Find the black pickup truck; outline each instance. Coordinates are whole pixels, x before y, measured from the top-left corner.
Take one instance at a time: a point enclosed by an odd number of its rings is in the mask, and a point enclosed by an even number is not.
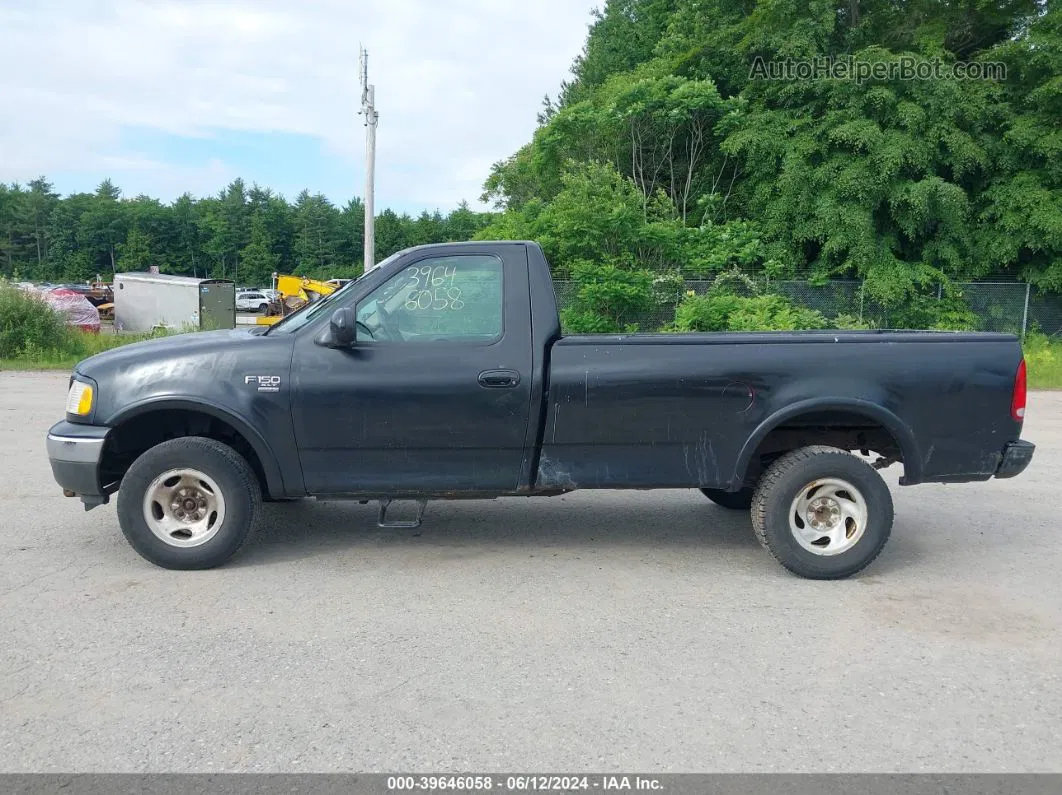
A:
[[[54,477],[67,496],[79,496],[89,510],[115,494],[122,533],[142,556],[163,568],[194,569],[218,566],[235,554],[252,532],[261,502],[303,498],[380,500],[380,526],[418,525],[427,499],[557,495],[578,489],[697,488],[721,507],[748,510],[758,540],[789,570],[808,578],[839,579],[863,569],[880,553],[892,529],[891,493],[876,469],[902,462],[901,484],[980,481],[1022,473],[1035,446],[1021,439],[1026,395],[1024,359],[1017,337],[993,333],[842,331],[562,336],[548,264],[539,246],[530,242],[473,242],[416,247],[394,255],[338,291],[273,325],[182,335],[130,345],[83,360],[71,376],[65,418],[50,429],[46,442]],[[417,500],[416,520],[404,524],[387,518],[391,500]]]

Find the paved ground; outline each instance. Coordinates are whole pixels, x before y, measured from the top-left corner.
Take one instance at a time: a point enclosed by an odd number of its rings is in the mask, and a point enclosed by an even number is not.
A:
[[[898,519],[892,541],[879,561],[861,577],[841,583],[811,583],[786,574],[754,543],[746,517],[715,507],[695,492],[679,491],[433,505],[421,531],[378,531],[372,505],[311,503],[270,507],[258,541],[229,568],[201,573],[167,572],[141,561],[119,536],[113,505],[87,513],[59,494],[49,475],[43,433],[62,410],[65,375],[1,373],[0,390],[4,522],[0,537],[0,771],[604,770],[649,771],[1062,771],[1062,498],[1062,393],[1032,395],[1026,436],[1041,445],[1032,469],[1019,479],[977,485],[894,488]]]

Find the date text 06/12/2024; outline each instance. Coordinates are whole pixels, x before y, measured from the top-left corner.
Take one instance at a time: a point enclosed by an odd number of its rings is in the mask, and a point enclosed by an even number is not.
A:
[[[496,789],[506,791],[535,791],[558,792],[598,790],[603,791],[659,791],[663,788],[660,780],[650,777],[615,775],[587,776],[583,775],[510,775],[502,776],[480,775],[454,776],[399,776],[388,776],[386,787],[388,791],[396,792],[411,791],[488,791]]]

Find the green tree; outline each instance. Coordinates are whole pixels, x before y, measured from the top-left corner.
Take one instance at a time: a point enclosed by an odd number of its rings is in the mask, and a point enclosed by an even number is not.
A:
[[[172,234],[170,241],[171,247],[167,258],[173,267],[175,272],[184,275],[199,276],[205,260],[203,226],[201,220],[201,211],[196,202],[190,194],[184,192],[173,204],[170,210]]]
[[[48,249],[48,240],[46,234],[47,224],[59,198],[52,186],[44,177],[40,177],[28,183],[29,190],[24,198],[23,205],[26,226],[30,233],[34,244],[38,272],[43,275],[48,272],[46,264]]]
[[[96,269],[102,272],[114,273],[116,269],[116,254],[118,245],[125,240],[128,233],[128,224],[125,218],[119,201],[120,191],[110,180],[104,180],[96,189],[96,200],[88,210],[81,216],[78,233],[79,248],[89,252]]]
[[[364,229],[364,204],[355,196],[339,209],[323,196],[304,191],[293,204],[269,188],[237,179],[212,196],[197,198],[186,192],[170,204],[144,194],[124,199],[120,187],[105,179],[94,192],[60,197],[43,176],[28,186],[0,183],[0,276],[31,280],[91,280],[98,275],[109,279],[115,270],[158,265],[164,272],[200,276],[211,275],[264,283],[274,270],[286,273],[296,272],[323,278],[355,276],[361,269]],[[415,219],[384,210],[382,247],[471,238],[491,220],[491,214],[474,212],[464,202],[451,213],[425,212]]]
[[[295,232],[294,253],[300,274],[314,269],[331,268],[337,265],[337,244],[339,236],[339,212],[326,197],[320,194],[311,195],[308,190],[303,190],[297,198],[294,209],[295,217]]]
[[[49,242],[48,257],[51,269],[58,278],[76,282],[92,280],[99,272],[91,252],[83,248],[79,239],[79,231],[83,216],[91,210],[97,199],[92,194],[78,193],[57,202],[49,218],[46,233]]]
[[[411,220],[407,215],[399,215],[390,209],[386,209],[376,217],[374,230],[375,246],[375,255],[378,262],[394,253],[410,246],[413,227]]]
[[[353,267],[351,273],[360,273],[363,269],[361,265],[364,258],[364,204],[360,198],[353,198],[345,204],[340,213],[339,226],[338,256],[341,262],[350,263]]]
[[[866,293],[899,318],[903,306],[936,306],[935,321],[922,312],[913,323],[950,323],[964,313],[928,299],[958,280],[1004,271],[1023,276],[1048,289],[1062,289],[1062,29],[1060,10],[1041,0],[1004,0],[1000,3],[852,0],[805,4],[782,0],[611,0],[594,16],[585,47],[556,103],[547,100],[532,140],[490,170],[482,197],[505,211],[482,235],[541,238],[562,276],[574,262],[612,263],[626,255],[623,267],[706,275],[725,267],[764,268],[774,275],[810,269],[817,280],[838,276],[864,280]],[[859,79],[831,74],[765,79],[764,69],[794,59],[842,60]],[[947,70],[970,63],[989,71],[1002,61],[1008,71],[958,79]],[[633,198],[640,198],[645,217],[640,224],[632,215]],[[939,75],[914,80],[903,72],[922,69]],[[626,181],[608,184],[602,165]]]
[[[152,243],[148,234],[134,226],[129,231],[125,242],[118,247],[119,261],[123,271],[140,272],[147,271],[149,267],[158,264],[152,252]]]
[[[4,276],[10,278],[15,274],[18,253],[16,241],[16,219],[19,213],[20,191],[17,185],[9,186],[0,182],[0,267]]]
[[[279,270],[280,258],[273,252],[273,242],[263,214],[257,214],[252,218],[250,240],[241,253],[241,259],[243,268],[242,277],[248,284],[257,285],[270,285],[272,274]]]

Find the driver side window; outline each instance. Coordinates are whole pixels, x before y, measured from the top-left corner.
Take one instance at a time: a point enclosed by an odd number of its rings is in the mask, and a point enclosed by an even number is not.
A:
[[[503,325],[503,278],[502,263],[497,257],[486,255],[460,255],[423,259],[407,267],[380,286],[359,303],[356,316],[362,334],[367,329],[374,341],[407,342],[449,340],[492,342],[501,337]]]

